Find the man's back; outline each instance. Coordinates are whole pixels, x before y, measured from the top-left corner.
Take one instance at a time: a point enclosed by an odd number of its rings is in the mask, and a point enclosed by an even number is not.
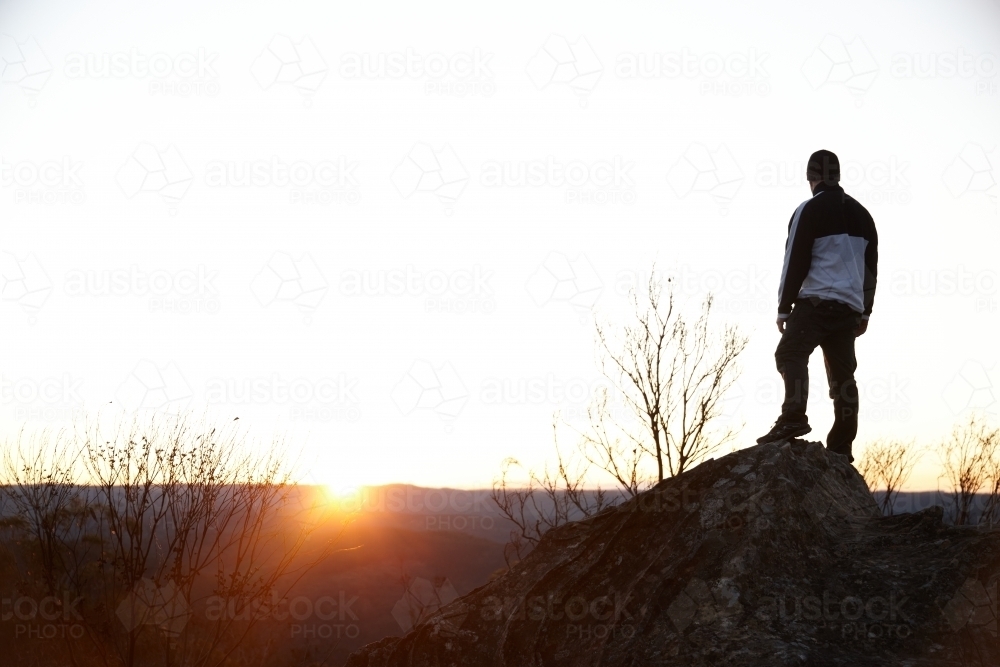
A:
[[[798,206],[789,223],[789,231],[779,289],[779,313],[789,313],[796,298],[815,297],[844,303],[866,318],[870,315],[874,300],[877,265],[877,232],[871,215],[861,204],[851,197],[836,183],[819,183],[813,196]]]

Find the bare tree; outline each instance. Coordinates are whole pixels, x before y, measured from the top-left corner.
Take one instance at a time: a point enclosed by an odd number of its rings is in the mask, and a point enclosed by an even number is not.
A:
[[[116,419],[108,427],[96,421],[62,440],[54,458],[20,449],[5,460],[3,488],[24,528],[31,534],[49,588],[69,582],[88,600],[81,617],[93,646],[92,657],[104,664],[129,666],[144,664],[213,666],[227,664],[233,652],[259,638],[253,630],[304,573],[333,550],[329,542],[318,547],[308,560],[299,556],[314,528],[295,515],[301,509],[290,498],[296,492],[280,450],[272,446],[257,454],[235,426],[215,427],[182,419],[169,418],[126,422]],[[51,443],[43,437],[36,451],[47,452]]]
[[[1000,431],[990,428],[980,416],[972,414],[966,423],[954,427],[951,437],[939,445],[939,453],[942,459],[946,477],[951,485],[950,500],[954,510],[956,525],[967,525],[972,523],[977,494],[989,485],[991,476],[996,476],[997,456],[1000,451]],[[989,520],[995,512],[995,500],[989,508]]]
[[[614,420],[599,403],[592,416],[592,435],[587,442],[604,469],[618,480],[623,463],[628,489],[637,488],[631,483],[632,472],[643,466],[639,458],[652,457],[656,470],[655,482],[679,474],[735,437],[735,429],[717,427],[724,396],[736,380],[739,370],[736,362],[749,340],[733,326],[724,326],[717,334],[710,332],[710,318],[713,302],[711,294],[705,298],[699,315],[693,323],[678,309],[669,278],[666,291],[654,268],[644,288],[631,290],[630,298],[635,318],[618,329],[599,323],[597,331],[599,365],[625,406],[627,414],[622,421]],[[618,435],[618,442],[630,442],[624,447],[606,436],[610,421]]]
[[[749,341],[734,327],[724,327],[716,334],[709,329],[713,299],[709,294],[693,323],[677,307],[669,278],[666,291],[654,268],[646,285],[629,293],[633,315],[627,323],[619,327],[599,323],[596,330],[598,364],[611,386],[599,389],[587,409],[587,425],[583,428],[573,427],[579,439],[576,450],[565,457],[556,442],[557,463],[553,471],[547,467],[541,475],[529,470],[524,487],[513,486],[511,472],[522,467],[516,460],[508,459],[493,486],[493,498],[505,518],[515,525],[505,552],[508,565],[524,557],[547,531],[571,521],[589,517],[622,500],[632,498],[666,477],[680,474],[735,437],[735,429],[719,426],[724,396],[738,377],[737,359]],[[610,493],[598,487],[588,491],[585,485],[595,469],[610,475],[618,489]]]
[[[4,494],[11,507],[11,524],[17,524],[30,538],[30,543],[35,557],[41,566],[35,570],[47,594],[54,593],[65,583],[59,573],[66,572],[67,545],[64,541],[66,524],[71,517],[74,506],[79,500],[79,492],[62,434],[45,433],[53,445],[47,449],[26,447],[22,435],[15,446],[5,449],[3,463],[7,473],[4,480]]]
[[[867,446],[858,464],[858,468],[873,495],[881,491],[879,504],[884,515],[892,515],[900,489],[906,484],[923,452],[916,449],[912,441],[888,440],[882,439]]]
[[[34,447],[22,430],[15,443],[5,446],[0,473],[0,499],[4,500],[0,523],[11,532],[4,542],[5,551],[15,564],[16,584],[21,592],[62,600],[65,592],[77,597],[85,590],[80,568],[93,554],[92,546],[84,539],[89,518],[85,492],[77,482],[76,457],[65,432],[42,431],[42,439],[48,446]],[[77,646],[64,632],[55,643],[61,644],[70,663],[79,664]]]
[[[514,525],[504,552],[505,561],[510,566],[522,559],[535,547],[543,535],[550,530],[574,521],[591,516],[614,504],[617,498],[598,487],[588,490],[584,484],[590,466],[586,462],[570,463],[563,456],[556,442],[557,464],[554,471],[546,467],[541,475],[532,470],[527,472],[527,481],[518,486],[511,479],[512,471],[525,469],[516,459],[509,458],[504,461],[500,476],[493,483],[492,498],[503,516]]]

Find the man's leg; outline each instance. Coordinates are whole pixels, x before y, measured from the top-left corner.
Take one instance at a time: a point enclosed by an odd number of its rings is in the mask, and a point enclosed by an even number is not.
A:
[[[784,398],[780,422],[789,423],[808,423],[806,414],[809,384],[808,371],[808,358],[823,338],[823,333],[817,322],[815,307],[808,301],[797,302],[786,323],[785,330],[775,352],[776,366],[784,381]]]
[[[831,333],[821,343],[826,367],[830,396],[833,401],[835,416],[834,423],[827,437],[827,448],[831,451],[846,455],[853,460],[852,451],[852,444],[857,434],[859,403],[858,391],[854,375],[857,365],[855,350],[855,339],[854,330],[857,325],[857,315],[849,315],[844,318],[844,325]]]

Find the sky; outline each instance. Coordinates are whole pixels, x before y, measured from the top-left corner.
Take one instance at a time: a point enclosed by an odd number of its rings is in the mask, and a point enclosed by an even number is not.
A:
[[[552,420],[578,421],[601,381],[594,355],[594,320],[625,321],[627,291],[654,266],[674,276],[685,308],[714,292],[718,322],[736,324],[751,338],[722,418],[741,429],[736,445],[747,446],[770,427],[780,408],[779,377],[774,368],[776,292],[789,216],[810,193],[803,172],[808,154],[823,147],[841,156],[844,189],[871,210],[880,238],[879,287],[868,333],[857,341],[862,419],[855,451],[877,438],[900,438],[930,448],[972,412],[997,413],[998,258],[1000,153],[1000,2],[687,3],[426,3],[214,2],[136,3],[40,0],[0,4],[0,314],[0,435],[67,427],[104,409],[142,417],[186,411],[225,421],[238,417],[255,439],[281,438],[303,464],[303,480],[339,488],[396,482],[469,488],[490,484],[507,456],[537,469],[553,459]],[[812,358],[811,424],[822,438],[833,420],[819,353]],[[910,488],[937,489],[941,467],[932,451],[922,458]]]

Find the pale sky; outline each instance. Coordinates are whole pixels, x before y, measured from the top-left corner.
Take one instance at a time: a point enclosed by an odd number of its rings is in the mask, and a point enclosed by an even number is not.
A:
[[[471,487],[489,484],[506,456],[537,467],[552,459],[551,414],[580,415],[599,377],[594,362],[593,315],[622,320],[625,288],[655,262],[676,274],[692,304],[713,289],[721,321],[737,322],[751,338],[726,418],[744,425],[738,445],[750,445],[777,417],[780,398],[774,364],[776,293],[788,218],[809,192],[803,167],[810,152],[825,147],[841,156],[844,187],[873,213],[880,237],[879,286],[869,331],[858,343],[862,415],[856,449],[882,435],[932,445],[972,409],[997,413],[1000,129],[1000,2],[791,3],[462,3],[178,2],[155,4],[38,1],[0,4],[0,276],[3,337],[0,431],[65,426],[111,402],[130,412],[190,410],[227,421],[238,415],[258,439],[279,434],[308,461],[307,480],[340,487],[393,482]],[[832,419],[820,354],[815,354],[810,414],[815,436],[824,438]],[[935,489],[939,472],[929,454],[910,486]]]

